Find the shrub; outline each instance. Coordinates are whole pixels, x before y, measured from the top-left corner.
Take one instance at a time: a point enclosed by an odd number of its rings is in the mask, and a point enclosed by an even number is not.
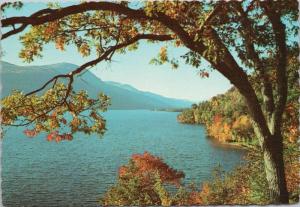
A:
[[[105,194],[102,200],[102,205],[112,205],[116,206],[125,205],[125,206],[132,205],[140,206],[149,205],[171,205],[172,201],[170,195],[165,186],[168,184],[179,186],[181,180],[184,176],[184,173],[173,169],[166,164],[163,160],[147,152],[143,154],[133,154],[128,164],[120,167],[118,176],[118,180],[116,184],[109,189]]]

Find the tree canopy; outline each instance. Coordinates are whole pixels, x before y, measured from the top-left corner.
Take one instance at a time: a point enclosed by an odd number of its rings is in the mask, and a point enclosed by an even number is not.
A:
[[[285,53],[286,48],[279,48],[279,41],[286,38],[291,46],[296,44],[295,36],[297,31],[297,1],[262,2],[256,1],[232,2],[182,2],[178,1],[156,2],[145,1],[136,3],[122,2],[118,3],[104,2],[84,2],[78,5],[62,7],[56,4],[48,4],[49,8],[38,11],[27,17],[14,17],[3,19],[1,24],[4,28],[13,26],[13,29],[3,34],[2,39],[6,38],[22,31],[29,26],[33,26],[20,38],[23,48],[18,55],[25,61],[30,62],[37,57],[42,57],[43,45],[53,42],[58,50],[64,50],[65,46],[71,44],[75,45],[82,56],[88,56],[96,53],[98,58],[85,64],[70,74],[63,74],[48,81],[42,88],[26,95],[31,95],[62,78],[69,79],[69,83],[73,82],[70,78],[101,61],[110,61],[115,52],[123,53],[127,50],[137,49],[139,40],[145,39],[151,41],[166,41],[176,47],[186,47],[191,50],[181,56],[187,63],[195,67],[200,67],[202,61],[208,61],[212,68],[216,69],[232,82],[251,104],[250,109],[254,120],[263,125],[264,116],[260,105],[247,74],[252,71],[261,81],[265,104],[270,114],[277,114],[275,123],[280,125],[280,116],[283,108],[280,103],[285,101],[284,92],[286,79],[283,71],[278,68],[287,61],[275,61],[283,58],[281,53]],[[159,64],[170,62],[174,67],[178,67],[178,61],[174,58],[169,58],[167,48],[163,47],[159,52],[159,56],[151,61]],[[3,10],[10,6],[21,8],[21,3],[8,3],[1,6]],[[207,72],[203,71],[201,76],[208,76]],[[272,87],[276,79],[278,87]],[[264,135],[269,133],[263,130]],[[280,23],[281,18],[285,24]],[[274,72],[271,68],[277,68]],[[275,8],[285,8],[279,10]]]

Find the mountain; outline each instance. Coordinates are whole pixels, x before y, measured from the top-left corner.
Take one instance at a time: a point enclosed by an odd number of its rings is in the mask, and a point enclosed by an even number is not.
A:
[[[111,97],[112,104],[109,109],[164,109],[190,107],[191,102],[183,100],[164,97],[153,93],[141,91],[129,85],[108,81],[103,81],[88,70],[75,78],[73,85],[74,90],[86,90],[90,96],[94,97],[101,92],[102,92]],[[1,61],[2,65],[0,73],[2,86],[1,97],[6,96],[10,93],[12,89],[17,89],[25,92],[29,92],[41,86],[52,77],[58,74],[64,74],[69,72],[78,67],[76,65],[68,63],[61,63],[49,65],[35,66],[19,66],[6,62]]]

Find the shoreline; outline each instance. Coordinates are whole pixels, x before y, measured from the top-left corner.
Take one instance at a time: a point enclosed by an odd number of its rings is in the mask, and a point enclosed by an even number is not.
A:
[[[249,151],[252,150],[256,150],[256,149],[255,145],[251,145],[246,143],[236,142],[225,142],[219,141],[217,138],[207,135],[206,134],[207,138],[208,139],[209,139],[213,145],[217,146],[218,145],[220,146],[232,148],[245,150]]]
[[[228,147],[237,149],[250,150],[251,148],[253,148],[248,145],[244,145],[243,143],[233,142],[222,142],[215,138],[207,135],[207,139],[211,140],[211,142],[213,145],[220,146]]]
[[[217,146],[218,145],[220,146],[232,148],[246,150],[248,151],[255,148],[255,146],[254,145],[250,145],[245,143],[237,142],[223,142],[219,140],[215,137],[208,135],[206,125],[202,123],[203,124],[195,124],[195,123],[191,125],[201,125],[205,128],[206,132],[206,136],[208,140],[209,139],[213,145]]]

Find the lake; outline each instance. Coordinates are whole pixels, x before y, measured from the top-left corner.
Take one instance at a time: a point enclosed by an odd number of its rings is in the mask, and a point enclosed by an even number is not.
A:
[[[47,142],[44,134],[34,138],[28,138],[23,135],[23,128],[11,128],[7,130],[2,145],[2,189],[4,206],[36,206],[40,207],[63,206],[97,206],[97,202],[103,193],[116,181],[117,173],[119,166],[127,163],[132,154],[147,151],[164,159],[165,162],[175,169],[184,171],[186,176],[185,183],[194,182],[198,185],[211,177],[211,172],[219,163],[226,171],[230,170],[240,163],[245,152],[244,150],[217,145],[205,136],[205,127],[197,125],[186,125],[176,122],[177,112],[163,112],[140,110],[112,110],[105,113],[108,131],[101,139],[95,135],[91,136],[76,134],[73,141],[57,143],[53,142]]]

